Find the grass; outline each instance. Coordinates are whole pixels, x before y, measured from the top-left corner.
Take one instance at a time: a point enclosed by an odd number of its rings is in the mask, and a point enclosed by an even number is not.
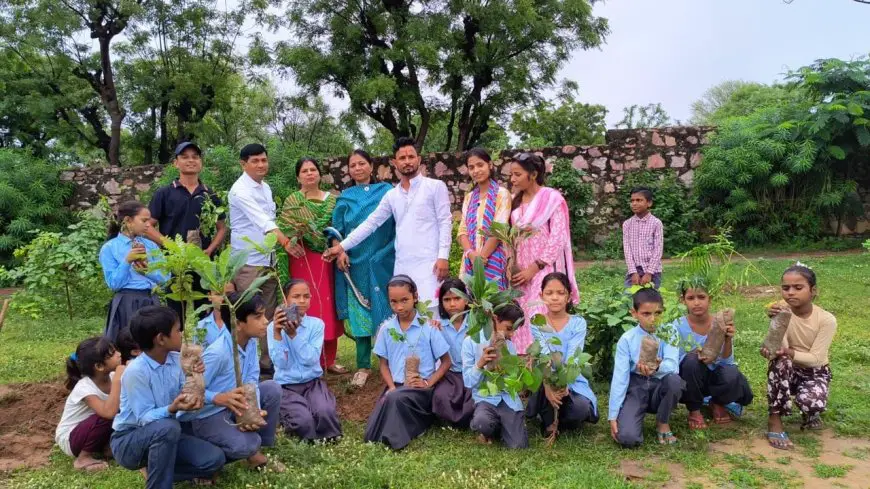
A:
[[[833,465],[818,463],[813,466],[815,475],[820,478],[824,479],[845,477],[846,475],[853,467],[852,465]]]
[[[363,424],[344,421],[345,439],[332,446],[308,446],[283,437],[268,453],[284,462],[290,469],[287,474],[254,474],[233,463],[222,472],[220,487],[235,488],[297,487],[304,488],[372,488],[453,487],[457,488],[570,487],[602,488],[659,487],[670,478],[665,464],[680,464],[691,487],[703,487],[699,480],[713,482],[715,487],[791,487],[800,485],[791,470],[796,462],[785,455],[775,460],[780,469],[766,467],[758,460],[738,455],[721,456],[709,451],[710,444],[729,439],[749,439],[763,435],[766,419],[765,385],[766,363],[756,352],[768,325],[761,308],[771,298],[747,298],[735,295],[722,300],[737,311],[736,357],[757,396],[742,420],[727,427],[713,427],[705,433],[689,433],[686,428],[686,410],[680,406],[671,422],[680,441],[677,446],[661,448],[654,444],[654,422],[649,418],[645,426],[646,443],[637,450],[621,450],[610,440],[606,414],[608,384],[593,384],[602,410],[600,423],[560,437],[554,449],[545,449],[536,424],[528,424],[532,448],[522,452],[479,446],[470,433],[435,427],[402,452],[393,453],[383,447],[362,443]],[[870,259],[860,254],[805,259],[819,274],[820,296],[817,302],[838,317],[838,330],[831,353],[834,376],[828,410],[822,418],[838,435],[870,438],[870,404],[865,401],[870,385],[870,332],[865,328],[870,290],[866,277],[870,271]],[[57,320],[30,321],[12,315],[0,334],[0,384],[60,379],[65,358],[82,338],[103,332],[104,318],[73,321]],[[67,488],[117,489],[142,486],[141,475],[114,466],[102,474],[82,474],[73,470],[71,460],[55,449],[47,467],[0,475],[0,487],[28,489],[57,487],[60,479]],[[592,267],[579,271],[579,281],[583,294],[589,294],[594,285],[621,281],[621,269]],[[789,420],[787,426],[800,452],[817,457],[821,449],[817,435],[797,432],[799,418]],[[753,261],[768,279],[753,277],[753,285],[777,284],[781,271],[791,263],[785,260],[759,259]],[[629,482],[618,471],[622,460],[637,460],[650,470],[648,479]],[[819,477],[843,477],[849,466],[815,464],[813,468]],[[340,363],[353,366],[353,343],[343,339],[340,343]],[[674,265],[665,267],[665,285],[672,290],[680,268]],[[848,455],[857,460],[867,459],[867,452],[857,451]]]

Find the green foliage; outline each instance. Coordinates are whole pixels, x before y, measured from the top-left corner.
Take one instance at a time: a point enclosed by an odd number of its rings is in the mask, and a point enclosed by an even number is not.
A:
[[[220,217],[228,215],[228,192],[219,192],[219,196],[223,204],[219,206],[214,204],[213,200],[207,198],[203,200],[201,211],[199,218],[200,224],[200,230],[203,235],[211,238],[214,237],[217,231],[217,223]]]
[[[505,391],[515,399],[525,389],[534,392],[541,385],[541,375],[529,369],[525,359],[517,355],[511,354],[506,345],[502,345],[501,356],[496,366],[491,370],[483,369],[484,379],[479,390],[480,394],[484,396],[496,396]]]
[[[759,83],[729,80],[708,89],[700,100],[693,102],[691,124],[696,125],[711,125],[718,126],[730,118],[746,116],[763,109],[804,102],[805,96],[801,91],[778,85],[769,86]]]
[[[575,100],[577,93],[576,85],[566,85],[560,93],[557,101],[542,100],[532,107],[513,112],[510,129],[520,137],[521,145],[528,148],[538,148],[550,146],[605,144],[605,118],[608,110],[602,105],[585,104]]]
[[[462,270],[462,266],[464,253],[461,245],[456,237],[458,232],[458,222],[454,220],[452,226],[452,236],[450,252],[448,259],[450,276],[458,278]]]
[[[593,198],[593,192],[591,184],[587,183],[582,180],[584,172],[573,167],[572,162],[567,159],[559,159],[554,164],[552,174],[548,177],[547,184],[561,192],[566,201],[568,207],[570,227],[571,242],[576,251],[580,245],[589,245],[589,216],[587,216],[587,210]]]
[[[715,301],[721,299],[724,292],[732,291],[749,283],[751,274],[755,274],[767,281],[759,269],[737,251],[734,244],[730,239],[730,231],[726,229],[714,236],[712,242],[699,245],[686,252],[676,255],[682,265],[686,276],[680,281],[679,290],[701,287],[708,292]],[[736,261],[740,261],[744,266],[739,272],[735,272]]]
[[[71,195],[71,185],[60,181],[58,169],[42,160],[30,156],[20,151],[5,149],[0,149],[0,264],[9,264],[14,250],[27,244],[37,231],[61,232],[70,221],[70,213],[64,206],[66,198]]]
[[[164,297],[181,303],[185,324],[191,326],[196,324],[196,312],[193,307],[194,302],[208,296],[194,289],[194,274],[201,263],[210,260],[199,245],[187,242],[181,236],[177,236],[173,239],[165,238],[161,248],[152,252],[154,260],[150,262],[149,271],[160,271],[170,276],[165,288],[157,289]],[[189,327],[184,329],[185,342],[192,338],[190,332],[198,333],[197,328]]]
[[[653,206],[650,212],[662,221],[664,229],[664,254],[667,256],[686,251],[699,241],[697,229],[699,217],[697,199],[692,192],[683,184],[672,171],[663,171],[643,170],[628,173],[619,191],[619,196],[622,215],[628,217],[632,215],[630,204],[630,193],[632,188],[642,186],[650,188],[653,193]]]
[[[579,348],[569,358],[563,358],[561,340],[555,336],[551,336],[544,345],[538,340],[530,346],[527,353],[532,360],[532,366],[535,378],[540,378],[543,383],[557,390],[565,389],[582,374],[591,376],[591,365],[589,361],[593,356]],[[546,316],[538,314],[533,317],[531,321],[541,331],[551,333],[555,331],[547,324]]]
[[[864,241],[862,245],[865,250],[869,252],[870,252],[870,239],[869,239],[865,241]]]
[[[455,288],[450,291],[468,302],[468,309],[451,318],[451,322],[465,315],[468,317],[468,327],[467,336],[476,340],[480,338],[490,340],[493,331],[492,316],[500,308],[512,302],[521,295],[519,291],[509,288],[500,292],[497,284],[486,279],[483,260],[479,257],[474,260],[471,277],[462,277],[467,289],[468,295]]]
[[[870,161],[870,119],[864,116],[870,109],[870,59],[863,57],[850,62],[834,59],[820,60],[811,65],[789,73],[786,78],[796,99],[786,99],[773,106],[759,109],[748,115],[725,120],[704,151],[705,159],[695,178],[696,188],[716,226],[731,226],[743,242],[764,243],[798,239],[817,239],[835,221],[838,232],[843,219],[863,214],[856,193],[856,179]]]
[[[636,104],[623,108],[623,119],[615,125],[617,128],[630,129],[645,128],[662,127],[670,125],[672,121],[667,113],[660,103],[650,104],[641,106]]]
[[[0,280],[21,285],[24,289],[16,294],[13,306],[16,310],[33,318],[40,318],[47,312],[55,310],[59,303],[63,303],[69,319],[88,315],[102,310],[110,295],[104,281],[98,258],[98,250],[105,240],[108,210],[107,208],[81,213],[79,222],[68,227],[69,233],[41,231],[26,245],[15,250],[14,256],[18,266],[10,270],[0,269]]]
[[[609,30],[607,21],[592,14],[592,3],[587,0],[544,0],[533,2],[492,1],[488,2],[467,1],[434,3],[421,1],[352,3],[333,0],[306,0],[291,2],[286,14],[293,27],[291,41],[279,43],[275,51],[278,64],[291,68],[299,85],[316,91],[327,87],[348,98],[353,112],[367,117],[388,131],[392,136],[413,135],[422,148],[434,119],[446,114],[446,129],[457,128],[455,137],[446,137],[447,143],[459,151],[478,144],[492,121],[502,119],[511,108],[537,101],[546,87],[553,85],[559,68],[577,48],[586,49],[600,46]]]

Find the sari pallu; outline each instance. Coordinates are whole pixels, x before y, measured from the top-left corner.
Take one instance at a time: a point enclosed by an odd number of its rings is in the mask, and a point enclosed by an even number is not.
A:
[[[334,290],[334,276],[332,264],[323,261],[321,257],[326,245],[326,240],[322,233],[330,224],[336,199],[329,193],[323,201],[309,200],[298,190],[287,197],[279,217],[279,225],[288,237],[299,237],[306,254],[301,258],[290,258],[290,277],[303,279],[309,284],[311,295],[310,307],[306,314],[323,319],[325,326],[324,341],[334,341],[343,334],[343,327],[336,314]]]
[[[475,250],[479,252],[484,247],[489,235],[492,222],[500,222],[507,224],[509,216],[509,208],[510,194],[494,180],[490,180],[486,195],[481,199],[480,187],[476,185],[467,198],[464,206],[464,229]],[[498,283],[500,291],[507,288],[506,271],[507,257],[504,245],[500,243],[484,264],[486,279]],[[471,275],[473,268],[473,263],[466,256],[463,260],[462,275]],[[479,212],[483,205],[483,213]],[[463,229],[459,229],[462,235]],[[500,212],[503,207],[504,211]]]
[[[528,321],[534,314],[546,312],[546,307],[540,300],[541,286],[546,275],[553,272],[561,272],[567,275],[571,284],[570,299],[573,304],[579,303],[579,291],[576,281],[570,235],[570,224],[567,204],[559,191],[548,187],[542,187],[531,201],[512,211],[511,217],[512,225],[535,230],[534,234],[520,243],[517,248],[517,260],[520,268],[524,269],[537,261],[543,261],[547,265],[529,281],[518,288],[523,294],[517,301],[525,313],[525,324],[518,328],[512,339],[519,354],[524,354],[533,341]]]
[[[342,272],[335,272],[335,300],[338,317],[342,320],[348,320],[351,333],[355,337],[374,337],[378,326],[392,315],[386,292],[386,285],[392,276],[395,262],[395,224],[392,216],[364,241],[347,252],[350,262],[349,275],[360,292],[370,303],[370,310],[363,308],[356,298]],[[376,183],[367,185],[357,185],[344,190],[337,200],[333,214],[332,226],[345,238],[364,221],[373,212],[392,186],[386,183]]]

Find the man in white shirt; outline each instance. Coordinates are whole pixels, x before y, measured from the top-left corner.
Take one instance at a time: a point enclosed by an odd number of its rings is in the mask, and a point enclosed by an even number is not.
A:
[[[405,274],[411,277],[418,286],[419,301],[431,300],[430,307],[437,309],[436,293],[440,283],[449,274],[448,259],[451,245],[452,223],[448,190],[444,182],[420,175],[421,158],[417,152],[413,138],[398,138],[394,146],[394,158],[390,160],[400,177],[400,183],[388,192],[373,213],[340,243],[325,251],[324,258],[330,260],[342,257],[344,253],[364,240],[390,217],[394,218],[396,229],[395,247],[396,251],[394,274]]]
[[[256,278],[268,273],[268,268],[276,263],[275,253],[265,254],[257,252],[244,238],[248,238],[256,243],[262,243],[267,233],[275,233],[279,244],[289,253],[290,241],[278,228],[276,221],[276,207],[270,187],[264,180],[269,170],[268,156],[265,147],[259,144],[250,144],[241,149],[240,158],[243,173],[232,186],[228,196],[230,216],[231,240],[230,244],[233,251],[248,251],[247,263],[239,272],[232,282],[238,292],[245,291]],[[261,294],[266,305],[266,316],[271,321],[277,302],[277,292],[278,282],[274,279],[270,279],[261,286]],[[272,370],[266,342],[261,342],[260,369],[266,373]]]

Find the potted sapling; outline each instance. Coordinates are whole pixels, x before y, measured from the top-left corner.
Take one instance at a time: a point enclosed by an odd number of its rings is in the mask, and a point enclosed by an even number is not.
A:
[[[664,341],[668,344],[679,348],[681,344],[681,338],[675,322],[688,311],[685,306],[676,299],[678,295],[663,287],[658,289],[663,300],[663,313],[656,321],[655,331],[651,334],[644,336],[641,341],[638,363],[657,371],[660,360],[658,356],[660,341]],[[652,283],[643,286],[637,285],[630,287],[627,291],[631,296],[642,288],[652,287]]]
[[[412,381],[422,379],[419,369],[420,365],[420,358],[417,352],[417,348],[419,340],[422,334],[418,335],[416,340],[413,344],[409,343],[407,334],[398,331],[392,328],[387,331],[395,342],[407,344],[408,354],[406,355],[404,367],[404,380],[403,384],[408,384]],[[418,301],[415,307],[417,312],[420,317],[417,318],[418,324],[422,327],[432,322],[433,314],[429,307],[431,300],[425,301]]]
[[[792,317],[792,313],[790,308],[784,300],[772,302],[766,305],[766,309],[771,316],[768,331],[762,344],[762,348],[768,350],[767,358],[771,360],[775,358],[776,354],[782,347],[782,343],[787,331]]]
[[[565,397],[568,387],[582,374],[588,378],[591,374],[591,367],[590,360],[592,356],[578,348],[569,358],[564,358],[562,341],[556,336],[551,336],[544,341],[536,340],[527,351],[534,377],[540,378],[545,387],[557,393],[557,397]],[[553,405],[554,415],[553,423],[545,429],[550,433],[545,442],[548,448],[553,446],[559,433],[558,429],[559,421],[559,406]],[[545,315],[537,314],[529,321],[542,332],[551,333],[555,332],[548,324]]]
[[[235,301],[231,300],[227,291],[227,286],[244,266],[247,259],[247,252],[232,252],[231,248],[226,248],[213,260],[207,260],[199,261],[196,272],[201,276],[201,283],[203,288],[221,296],[230,310],[231,329],[233,333],[233,342],[238,345],[238,331],[236,313],[238,307],[248,301],[252,296],[260,291],[260,287],[273,276],[267,275],[257,277],[245,291],[239,291]],[[266,422],[258,406],[257,395],[257,386],[253,384],[242,384],[241,367],[238,348],[233,347],[233,362],[236,386],[243,389],[248,407],[236,420],[237,425],[251,425],[264,426]],[[205,310],[212,305],[206,304],[200,309]]]
[[[199,333],[195,326],[197,322],[197,312],[194,308],[194,302],[207,296],[193,288],[193,275],[209,258],[197,244],[187,242],[178,235],[174,239],[164,238],[161,249],[153,252],[161,258],[152,262],[148,269],[169,273],[168,290],[163,296],[181,304],[184,321],[183,344],[181,352],[181,365],[186,379],[182,392],[191,400],[205,401],[205,387],[203,375],[195,371],[196,365],[202,362],[203,349],[198,338],[193,337]]]
[[[496,222],[492,222],[487,238],[491,237],[500,241],[508,252],[508,261],[509,279],[521,271],[517,262],[517,256],[516,254],[518,246],[526,239],[534,235],[535,231],[529,228],[523,228],[502,223]]]

